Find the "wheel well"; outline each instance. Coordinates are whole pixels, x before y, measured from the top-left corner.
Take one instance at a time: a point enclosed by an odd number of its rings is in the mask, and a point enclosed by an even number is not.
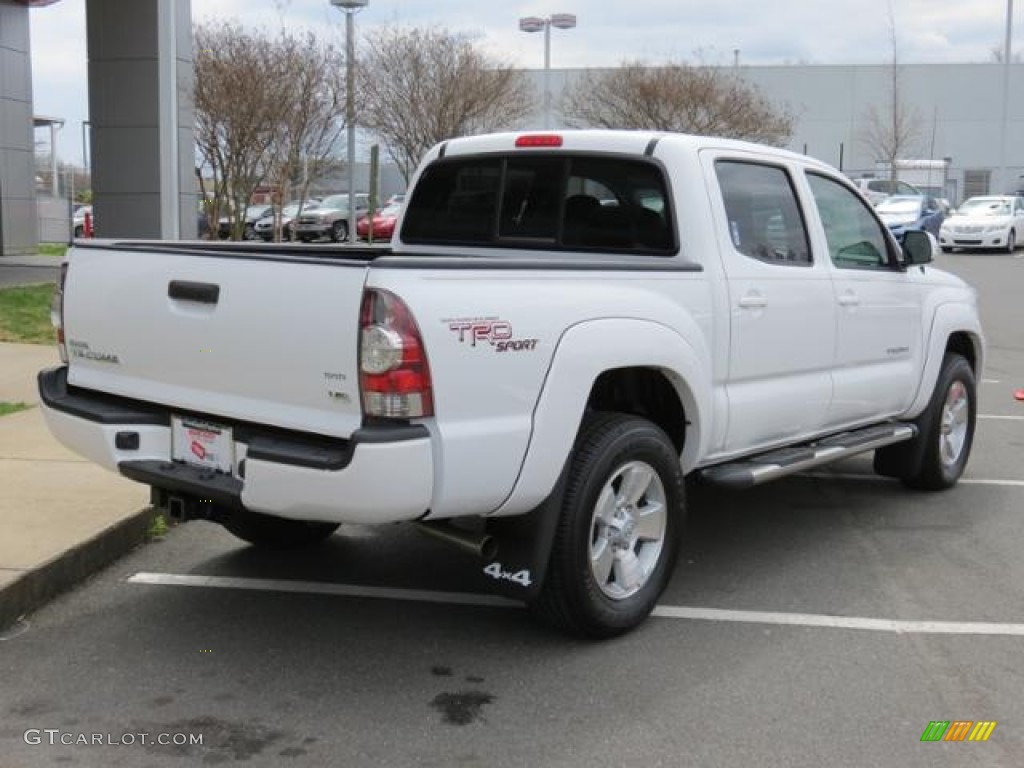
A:
[[[963,332],[959,332],[951,335],[947,341],[946,352],[959,354],[967,360],[973,370],[977,373],[977,356],[975,347],[969,335]]]
[[[686,420],[684,409],[676,391],[666,376],[656,369],[644,368],[621,368],[607,371],[601,374],[594,383],[588,401],[588,409],[634,414],[648,419],[664,430],[677,450],[681,453],[685,442]]]

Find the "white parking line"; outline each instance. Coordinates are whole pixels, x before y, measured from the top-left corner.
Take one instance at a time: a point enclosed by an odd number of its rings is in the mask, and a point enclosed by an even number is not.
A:
[[[1016,421],[1024,421],[1024,416],[1015,416],[993,415],[984,415],[980,414],[976,417],[980,420],[993,420]]]
[[[982,384],[1000,384],[1001,382],[1000,380],[990,379],[983,378],[981,381]]]
[[[979,622],[910,621],[795,613],[727,610],[708,608],[658,605],[652,615],[665,619],[692,620],[864,630],[895,633],[967,635],[1024,636],[1024,624]],[[126,579],[129,583],[146,585],[196,587],[326,595],[460,605],[515,608],[523,606],[517,602],[492,595],[350,585],[335,583],[140,572]]]
[[[844,473],[814,472],[803,472],[794,476],[810,478],[870,481],[896,483],[896,479],[874,474]],[[958,485],[969,485],[1015,487],[1024,487],[1024,480],[991,479],[979,478],[962,478],[958,480]]]
[[[1024,624],[975,622],[910,621],[793,613],[785,613],[663,606],[657,606],[653,615],[666,618],[798,626],[864,630],[896,633],[972,635],[1024,636]]]
[[[186,575],[140,572],[126,579],[129,583],[166,586],[199,587],[327,595],[448,604],[503,607],[522,607],[518,602],[492,595],[353,585],[338,583],[231,577]]]

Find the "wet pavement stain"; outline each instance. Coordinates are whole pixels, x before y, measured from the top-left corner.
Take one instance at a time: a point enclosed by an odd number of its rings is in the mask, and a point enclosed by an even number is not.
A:
[[[435,676],[444,677],[448,677],[452,676],[453,672],[451,667],[437,665],[439,666],[431,666],[431,673]]]
[[[431,706],[442,713],[444,723],[461,726],[467,725],[481,718],[483,706],[492,703],[496,697],[488,693],[477,691],[463,691],[455,693],[448,692],[439,694],[432,700]]]

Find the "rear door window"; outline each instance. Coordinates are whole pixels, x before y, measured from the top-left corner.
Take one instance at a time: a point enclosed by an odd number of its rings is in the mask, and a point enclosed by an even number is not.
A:
[[[771,263],[794,266],[810,266],[812,261],[807,232],[797,197],[788,173],[783,168],[759,163],[728,160],[721,160],[716,163],[716,172],[728,221],[729,235],[735,250],[749,257]]]
[[[500,157],[457,157],[438,161],[424,171],[410,200],[401,235],[406,243],[478,245],[556,250],[586,250],[668,255],[677,251],[667,187],[661,166],[651,161],[597,155],[575,156],[546,152]]]

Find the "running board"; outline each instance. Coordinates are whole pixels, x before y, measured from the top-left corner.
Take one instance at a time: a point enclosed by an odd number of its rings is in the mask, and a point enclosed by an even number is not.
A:
[[[737,461],[710,467],[701,471],[700,476],[712,484],[738,489],[746,488],[851,456],[914,438],[917,433],[916,426],[906,423],[889,423],[838,434],[810,443],[776,450]]]

